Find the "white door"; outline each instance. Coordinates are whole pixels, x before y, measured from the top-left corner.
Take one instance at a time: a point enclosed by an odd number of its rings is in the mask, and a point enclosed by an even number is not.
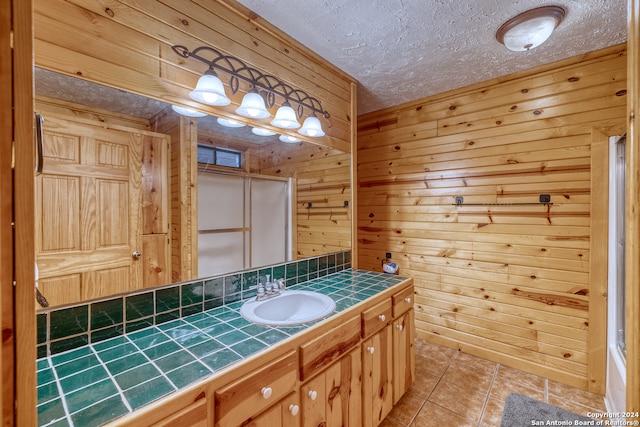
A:
[[[610,137],[609,177],[609,257],[607,346],[607,368],[605,402],[609,412],[620,413],[625,411],[626,391],[626,378],[625,311],[625,168],[625,147],[626,137]]]

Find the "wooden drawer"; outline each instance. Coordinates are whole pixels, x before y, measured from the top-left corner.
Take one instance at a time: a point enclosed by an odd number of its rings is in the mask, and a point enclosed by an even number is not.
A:
[[[297,367],[296,351],[292,351],[251,374],[216,391],[215,396],[215,410],[216,426],[237,426],[246,420],[258,414],[265,409],[273,405],[294,390],[297,377],[296,371]]]
[[[153,424],[153,427],[180,427],[184,426],[201,427],[207,427],[207,412],[206,399],[201,399],[195,403],[179,411],[178,411],[159,422]]]
[[[393,317],[396,318],[411,308],[413,308],[414,300],[414,286],[410,286],[392,296],[393,306]]]
[[[320,371],[358,344],[360,340],[360,320],[358,316],[355,316],[334,329],[316,338],[300,347],[300,356],[301,361],[300,370],[300,380],[304,381]]]
[[[364,311],[361,315],[362,325],[362,337],[365,338],[378,331],[392,320],[392,303],[391,299],[386,299],[386,300],[369,309]]]

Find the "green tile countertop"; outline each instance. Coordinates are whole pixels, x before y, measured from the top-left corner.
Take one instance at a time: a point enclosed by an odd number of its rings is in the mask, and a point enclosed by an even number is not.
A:
[[[133,411],[148,403],[218,371],[279,342],[317,322],[288,327],[273,327],[253,324],[240,316],[242,300],[197,314],[153,326],[110,339],[37,360],[38,425],[43,426],[97,426]],[[368,271],[347,269],[327,276],[289,287],[291,289],[320,291],[334,299],[338,313],[406,279],[405,278]]]

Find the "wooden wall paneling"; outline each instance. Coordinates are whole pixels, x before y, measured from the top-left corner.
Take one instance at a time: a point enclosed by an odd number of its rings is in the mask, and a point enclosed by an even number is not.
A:
[[[626,290],[626,337],[627,353],[626,410],[638,413],[640,409],[640,271],[637,267],[637,262],[640,257],[640,64],[640,0],[629,0],[628,37],[628,43],[629,55],[627,69],[628,77],[627,132],[626,157],[627,161],[626,218],[626,272],[625,276]]]
[[[604,135],[624,129],[626,73],[624,45],[596,53],[450,92],[358,117],[358,267],[380,271],[385,252],[391,252],[403,275],[414,277],[416,288],[416,323],[419,336],[595,392],[603,393],[604,328],[597,324],[607,312],[602,293],[596,296],[607,268],[602,263],[602,224],[607,222],[601,175],[607,173],[599,145],[592,144],[592,129]],[[550,194],[552,205],[537,204],[539,194]],[[455,196],[464,196],[464,205],[455,205]]]
[[[588,390],[601,395],[605,394],[606,379],[607,345],[607,318],[608,266],[608,258],[609,190],[609,137],[596,129],[592,132],[591,157],[592,164],[591,195],[590,238],[591,252],[598,255],[590,257],[589,270],[589,320],[589,334],[587,346],[589,354],[588,369]]]
[[[143,222],[142,226],[143,234],[168,234],[168,205],[168,195],[169,191],[168,186],[168,164],[167,159],[169,142],[168,138],[145,135],[142,142],[143,147],[142,156],[142,200]]]
[[[34,167],[34,138],[33,63],[33,32],[32,19],[33,13],[31,1],[15,1],[4,2],[2,9],[2,34],[3,44],[1,77],[3,82],[7,79],[12,83],[12,102],[2,104],[3,114],[6,105],[13,107],[13,114],[9,114],[15,147],[15,160],[13,198],[13,209],[15,221],[13,251],[15,287],[13,301],[3,300],[2,315],[4,320],[9,304],[14,303],[14,328],[3,330],[3,358],[6,344],[15,348],[15,358],[13,366],[6,365],[3,359],[2,372],[3,392],[9,380],[15,392],[2,396],[3,414],[3,425],[32,426],[37,424],[36,403],[36,375],[34,367],[36,356],[36,322],[34,304],[34,272],[35,258],[34,235],[35,222]],[[10,57],[12,62],[10,76],[6,74],[7,56],[3,50],[9,46],[13,47]],[[3,135],[1,150],[3,160],[11,155]],[[11,18],[3,13],[8,12],[5,7],[11,7]],[[12,43],[8,43],[8,31],[12,31]],[[9,285],[3,276],[2,287]],[[2,241],[4,257],[6,247]],[[11,374],[17,380],[11,381]],[[10,419],[8,404],[11,409]],[[8,95],[4,90],[3,97]]]

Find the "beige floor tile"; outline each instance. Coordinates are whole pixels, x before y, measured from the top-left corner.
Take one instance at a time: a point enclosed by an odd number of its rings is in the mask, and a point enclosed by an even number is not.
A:
[[[408,426],[388,417],[387,416],[379,425],[379,427],[408,427]]]
[[[493,399],[498,401],[503,405],[507,397],[511,393],[518,393],[540,401],[544,401],[545,394],[544,391],[544,387],[540,389],[534,389],[530,388],[525,385],[505,380],[505,379],[496,377],[492,384],[489,396]]]
[[[548,384],[549,403],[568,409],[561,405],[571,402],[574,402],[582,407],[586,408],[588,412],[606,412],[606,409],[603,396],[592,393],[567,385],[549,379]]]
[[[512,368],[500,365],[496,376],[492,384],[490,392],[490,397],[498,401],[503,405],[507,397],[510,393],[518,393],[532,398],[537,400],[544,401],[545,397],[545,379],[536,375]]]
[[[453,383],[444,381],[440,381],[428,400],[430,402],[438,405],[476,423],[479,421],[486,397],[486,393],[482,394],[473,392],[462,386],[457,385]]]
[[[485,407],[480,424],[480,427],[495,427],[500,425],[501,420],[504,407],[504,403],[497,401],[493,399],[489,399]]]
[[[434,404],[427,402],[418,414],[411,426],[412,427],[476,427],[476,423],[462,417],[453,412]]]
[[[496,364],[476,357],[467,355],[460,353],[458,357],[450,364],[443,377],[444,381],[451,382],[464,387],[470,391],[484,394],[488,394],[495,372]]]
[[[415,379],[408,391],[414,395],[422,398],[426,400],[435,388],[437,384],[440,379],[440,377],[432,375],[424,371],[416,369]]]
[[[426,400],[426,399],[417,396],[410,392],[406,392],[394,407],[388,417],[406,426],[407,426],[411,423],[422,407]]]
[[[415,358],[416,369],[438,377],[442,376],[451,362],[453,357],[442,352],[435,351],[428,353],[430,352],[417,353],[416,351]]]

